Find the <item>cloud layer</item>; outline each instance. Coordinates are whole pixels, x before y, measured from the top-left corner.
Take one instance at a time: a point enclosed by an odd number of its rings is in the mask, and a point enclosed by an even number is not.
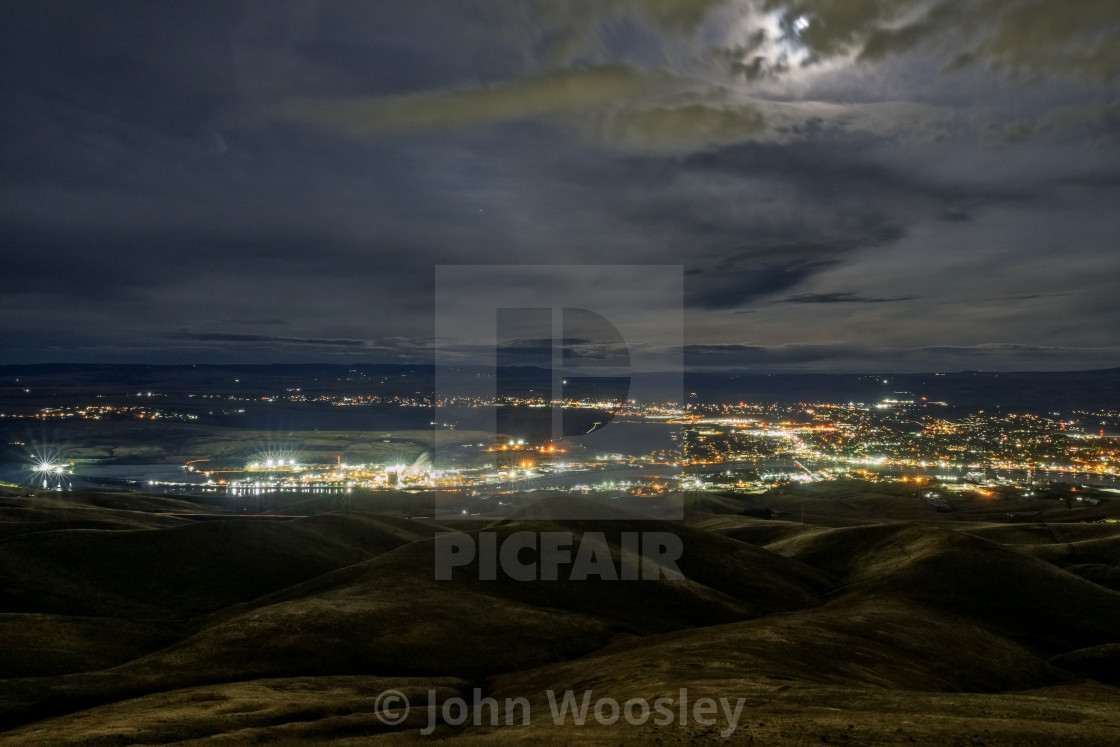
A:
[[[1077,368],[1108,363],[1118,323],[1120,116],[1115,93],[1120,5],[1096,0],[532,0],[384,3],[289,0],[199,3],[165,9],[109,0],[104,3],[21,3],[0,9],[1,232],[7,282],[0,303],[0,349],[6,362],[67,359],[198,360],[430,359],[434,268],[462,264],[679,264],[685,274],[687,336],[696,364],[897,370],[933,366],[937,359],[1010,366]],[[651,327],[682,312],[653,307]],[[650,290],[621,278],[620,295]]]

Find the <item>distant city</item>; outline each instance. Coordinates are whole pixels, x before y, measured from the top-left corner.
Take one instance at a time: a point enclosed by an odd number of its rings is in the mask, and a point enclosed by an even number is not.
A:
[[[433,396],[423,374],[373,376],[350,368],[327,389],[315,379],[306,386],[284,386],[275,372],[256,371],[252,387],[238,377],[221,384],[179,381],[160,389],[89,395],[75,389],[44,389],[34,376],[10,377],[0,419],[7,447],[8,483],[54,490],[73,489],[75,484],[131,485],[153,490],[257,496],[270,493],[452,490],[482,495],[516,491],[553,490],[643,497],[682,491],[762,492],[797,483],[860,480],[906,484],[933,507],[957,493],[1073,496],[1072,500],[1094,500],[1093,491],[1120,492],[1120,411],[1110,408],[1054,410],[959,404],[892,387],[893,378],[877,381],[887,393],[875,401],[728,401],[727,392],[689,392],[678,402],[645,402],[594,395],[551,398],[532,392],[533,383],[503,396]],[[554,412],[584,419],[578,434],[554,434],[538,426]],[[494,433],[477,427],[479,413],[498,413],[499,428]],[[282,427],[260,428],[269,419]]]

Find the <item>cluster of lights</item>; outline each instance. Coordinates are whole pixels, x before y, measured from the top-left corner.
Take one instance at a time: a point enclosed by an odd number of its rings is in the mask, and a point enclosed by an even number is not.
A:
[[[48,459],[36,458],[36,462],[30,467],[35,475],[37,480],[41,480],[42,488],[49,488],[49,482],[57,481],[55,488],[57,490],[61,490],[63,486],[64,482],[69,482],[63,476],[70,474],[68,470],[68,465],[56,462]]]
[[[294,467],[297,462],[293,459],[268,459],[262,462],[254,462],[249,465],[249,470],[258,470],[262,468],[269,469],[275,468]]]

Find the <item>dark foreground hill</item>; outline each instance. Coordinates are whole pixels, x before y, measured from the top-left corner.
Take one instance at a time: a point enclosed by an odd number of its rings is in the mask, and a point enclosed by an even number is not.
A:
[[[10,492],[0,498],[0,744],[391,744],[435,738],[481,744],[650,743],[1096,745],[1120,742],[1120,596],[1115,583],[1120,523],[1078,521],[1048,508],[1046,525],[952,519],[901,496],[853,495],[851,485],[832,503],[822,494],[808,513],[821,523],[751,518],[757,499],[703,502],[682,522],[643,521],[597,505],[581,506],[579,521],[563,519],[565,498],[552,496],[501,522],[441,526],[426,520],[357,511],[283,519],[215,516],[212,506],[192,517],[189,501],[157,497],[32,497]],[[481,580],[478,558],[442,582],[434,575],[435,534],[462,531],[476,543],[489,532],[498,544],[520,533],[601,542],[605,558],[620,568],[642,532],[671,532],[682,541],[681,580]],[[557,723],[552,709],[567,690],[576,707],[589,692],[587,714]],[[495,707],[454,726],[459,699],[491,698]],[[392,689],[412,701],[407,716],[382,696]],[[610,703],[631,708],[610,723]]]

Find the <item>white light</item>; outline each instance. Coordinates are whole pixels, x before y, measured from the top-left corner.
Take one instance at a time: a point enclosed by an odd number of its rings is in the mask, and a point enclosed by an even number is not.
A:
[[[273,461],[270,459],[266,461],[266,466],[271,467],[273,466]]]
[[[810,25],[809,20],[805,16],[801,16],[795,20],[793,24],[793,27],[796,32],[800,33],[807,29]]]

